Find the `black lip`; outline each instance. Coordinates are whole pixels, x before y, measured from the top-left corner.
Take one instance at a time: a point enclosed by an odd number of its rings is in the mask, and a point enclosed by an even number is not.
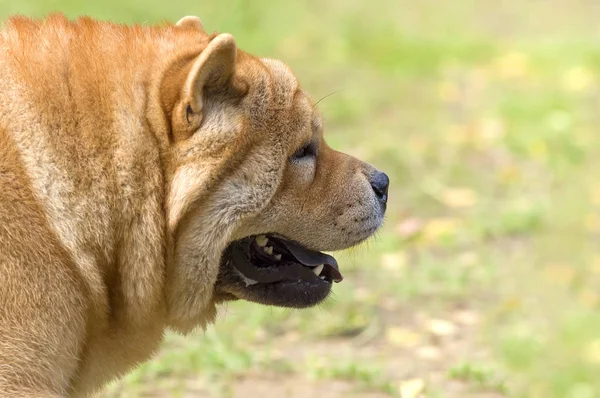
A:
[[[231,259],[232,265],[236,268],[245,276],[260,283],[272,283],[285,281],[302,280],[309,280],[315,277],[319,279],[311,270],[299,264],[291,263],[282,264],[276,267],[255,267],[250,260],[250,254],[251,242],[248,243],[244,242],[234,246],[231,251]]]
[[[318,304],[328,296],[332,287],[332,283],[341,281],[342,277],[339,271],[337,263],[334,258],[326,254],[309,250],[294,242],[268,234],[269,244],[273,246],[278,253],[284,253],[282,260],[274,263],[272,257],[263,253],[262,249],[257,245],[255,236],[242,239],[231,243],[224,252],[222,257],[218,285],[218,290],[231,294],[237,298],[266,305],[293,308],[307,308]],[[326,263],[320,277],[314,274],[312,267]]]
[[[280,252],[287,254],[281,262],[267,266],[261,266],[260,262],[269,263],[268,257],[264,255],[255,242],[255,237],[249,237],[231,244],[227,251],[232,265],[246,277],[260,283],[271,283],[287,281],[296,281],[300,280],[317,282],[339,282],[343,280],[336,260],[332,256],[319,252],[307,249],[295,242],[281,238],[269,236],[269,243]],[[313,273],[310,267],[314,267],[321,264],[325,265],[323,274],[327,276],[325,281]]]
[[[260,304],[291,308],[306,308],[314,306],[326,299],[331,291],[332,284],[316,277],[316,281],[287,281],[264,284],[261,283],[245,287],[243,291],[243,299]]]

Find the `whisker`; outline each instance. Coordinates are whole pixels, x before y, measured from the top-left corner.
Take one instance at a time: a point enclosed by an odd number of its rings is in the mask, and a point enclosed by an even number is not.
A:
[[[318,104],[325,99],[335,94],[339,93],[343,91],[343,89],[341,89],[332,92],[324,96],[317,101],[314,105],[314,107],[317,107]]]

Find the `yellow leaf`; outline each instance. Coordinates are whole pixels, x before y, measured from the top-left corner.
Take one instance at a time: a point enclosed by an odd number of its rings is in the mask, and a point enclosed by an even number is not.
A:
[[[594,185],[590,190],[590,195],[591,203],[596,206],[600,206],[600,185]]]
[[[456,83],[457,82],[444,81],[439,84],[438,89],[438,94],[441,100],[448,102],[457,102],[460,98],[460,89]]]
[[[439,240],[440,238],[454,235],[460,226],[462,222],[458,219],[454,218],[437,218],[429,221],[425,226],[421,235],[421,241],[428,243]]]
[[[531,384],[528,389],[528,396],[531,398],[546,398],[550,395],[548,391],[548,387],[547,385],[542,383],[541,385],[539,381],[534,384]]]
[[[407,254],[404,252],[399,251],[399,252],[390,253],[386,253],[382,255],[381,262],[382,268],[391,271],[400,271],[406,267],[407,261]]]
[[[448,336],[453,335],[457,332],[458,328],[455,324],[449,321],[440,319],[432,319],[427,322],[427,329],[434,335],[440,337],[444,337]]]
[[[423,379],[416,378],[401,382],[399,390],[401,398],[418,398],[424,392],[425,388],[425,383]]]
[[[422,339],[421,335],[409,329],[398,327],[391,327],[387,329],[385,334],[387,341],[396,346],[406,348],[410,348],[419,345]]]
[[[600,255],[596,255],[592,260],[591,268],[592,272],[597,273],[595,274],[600,274]]]
[[[541,161],[546,161],[548,154],[548,150],[547,145],[544,141],[536,140],[529,145],[527,149],[531,157],[536,160]]]
[[[580,92],[590,88],[594,83],[594,74],[588,68],[581,66],[577,66],[566,71],[562,79],[563,86],[566,90],[574,92]]]
[[[570,284],[574,278],[575,274],[573,268],[567,265],[563,264],[554,264],[544,268],[543,273],[544,276],[547,281],[553,284],[562,286]]]
[[[441,194],[442,200],[446,206],[453,208],[460,208],[471,207],[476,204],[477,200],[477,195],[473,190],[466,188],[448,188]]]
[[[436,361],[442,358],[442,352],[440,348],[433,346],[424,346],[418,347],[415,351],[415,355],[420,358],[425,360],[432,361]]]
[[[444,135],[444,139],[450,144],[455,145],[461,145],[466,143],[472,140],[471,133],[471,127],[467,125],[459,124],[450,125],[447,129],[449,131]]]
[[[457,322],[463,325],[470,326],[471,326],[475,325],[479,323],[479,318],[478,314],[472,311],[468,310],[460,310],[455,313],[454,317]]]
[[[585,219],[585,226],[588,231],[596,233],[600,232],[600,217],[599,215],[595,213],[590,213],[592,214],[587,215]]]
[[[528,58],[524,53],[512,51],[503,55],[496,60],[496,69],[500,76],[507,78],[511,78],[524,76],[527,72],[529,68],[529,62]]]
[[[505,134],[505,128],[503,123],[501,120],[494,118],[486,118],[481,121],[479,129],[479,133],[480,139],[484,142],[490,143],[494,143],[500,140]]]
[[[595,364],[600,364],[600,340],[595,340],[588,344],[587,345],[583,351],[583,355],[587,360],[588,361]]]
[[[479,257],[476,252],[472,251],[467,251],[460,254],[457,259],[460,264],[461,265],[465,267],[471,267],[477,264],[479,260]]]
[[[513,165],[507,165],[499,170],[498,177],[499,181],[504,184],[509,185],[516,182],[520,179],[522,173],[518,168]]]
[[[417,234],[423,229],[424,223],[421,219],[413,217],[402,220],[396,227],[396,231],[399,236],[406,239],[413,237]]]
[[[512,297],[505,300],[501,303],[498,309],[499,313],[502,314],[510,313],[515,311],[519,309],[522,305],[522,301],[520,298],[516,297]]]
[[[440,337],[445,337],[453,335],[457,333],[458,327],[453,323],[449,321],[441,319],[432,319],[427,322],[427,329],[434,335]]]
[[[378,304],[383,308],[388,311],[397,311],[400,305],[397,299],[395,298],[385,297],[378,300]]]
[[[585,289],[579,293],[578,298],[579,302],[589,308],[594,308],[598,305],[600,297],[599,296],[594,290],[589,289]]]
[[[370,290],[363,287],[359,287],[354,290],[354,294],[355,298],[361,301],[366,302],[370,302],[374,300],[375,296]]]
[[[421,154],[425,152],[429,147],[430,146],[430,142],[426,139],[422,137],[412,137],[407,141],[407,145],[410,150],[416,154]]]

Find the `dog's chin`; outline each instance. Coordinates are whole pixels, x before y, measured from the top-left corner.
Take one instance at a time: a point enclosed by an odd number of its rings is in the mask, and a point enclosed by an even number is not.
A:
[[[215,292],[226,300],[236,298],[267,305],[292,308],[307,308],[318,304],[327,298],[334,282],[339,282],[343,279],[336,261],[332,256],[306,248],[296,242],[273,235],[260,235],[245,238],[231,243],[223,253],[221,260],[219,276]]]

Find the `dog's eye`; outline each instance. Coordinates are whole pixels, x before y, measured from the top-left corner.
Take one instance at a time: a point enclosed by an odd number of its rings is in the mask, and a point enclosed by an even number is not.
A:
[[[303,158],[316,156],[315,155],[316,151],[315,145],[311,142],[310,142],[298,149],[292,156],[292,160],[299,160]]]

